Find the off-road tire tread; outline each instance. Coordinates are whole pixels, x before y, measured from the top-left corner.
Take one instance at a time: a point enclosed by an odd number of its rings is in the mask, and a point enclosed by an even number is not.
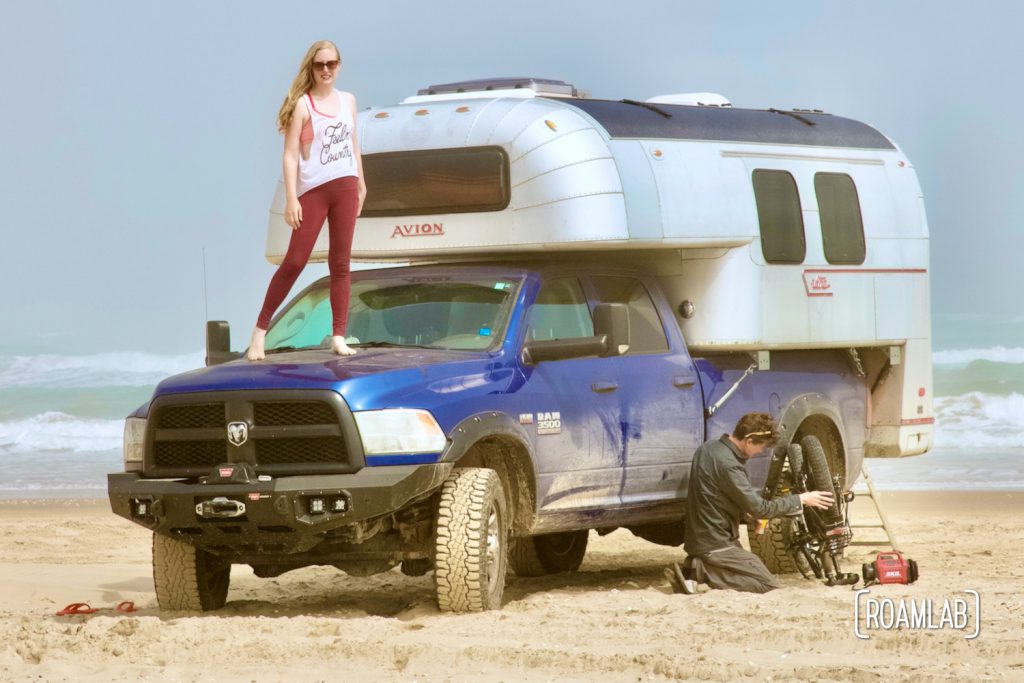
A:
[[[514,542],[509,556],[510,562],[516,574],[521,577],[540,576],[576,571],[582,565],[589,539],[589,530],[581,530],[519,538]],[[548,551],[544,545],[549,537],[556,536],[570,536],[573,544],[568,554],[556,555]]]
[[[152,564],[154,584],[158,605],[161,610],[176,611],[207,611],[222,608],[226,601],[229,580],[222,581],[211,590],[204,572],[210,571],[210,564],[199,549],[188,543],[154,533],[152,548]]]
[[[760,558],[770,572],[777,574],[792,574],[800,571],[791,554],[787,552],[789,529],[794,523],[791,518],[776,518],[768,521],[768,525],[763,534],[756,534],[753,529],[748,529],[748,539],[751,551]],[[802,447],[794,442],[786,447],[786,458],[789,463],[789,470],[791,481],[799,480],[803,467]],[[781,476],[772,497],[778,496],[784,487]]]
[[[489,590],[486,564],[487,536],[487,514],[492,503],[496,505],[500,520],[499,531],[503,553],[507,551],[507,521],[503,491],[499,475],[493,470],[482,468],[461,468],[453,471],[442,485],[438,502],[434,566],[434,577],[438,606],[444,612],[478,612],[500,607],[504,585],[505,557],[499,557],[499,573],[494,591]]]
[[[514,539],[509,550],[509,563],[515,574],[522,578],[543,576],[548,574],[537,552],[533,536],[527,536]]]

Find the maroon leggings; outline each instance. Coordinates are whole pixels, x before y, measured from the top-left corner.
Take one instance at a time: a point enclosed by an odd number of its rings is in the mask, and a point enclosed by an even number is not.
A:
[[[333,180],[309,190],[298,199],[303,213],[300,228],[293,230],[285,257],[272,278],[257,323],[258,328],[268,330],[273,315],[286,297],[308,260],[325,219],[329,222],[329,243],[330,299],[333,317],[333,336],[343,336],[346,328],[350,288],[350,258],[358,201],[358,180],[354,175]]]

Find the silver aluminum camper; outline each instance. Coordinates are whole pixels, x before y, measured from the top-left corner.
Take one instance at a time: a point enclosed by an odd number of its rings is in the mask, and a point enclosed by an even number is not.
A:
[[[644,102],[589,99],[569,84],[538,79],[504,79],[432,86],[396,105],[362,111],[357,119],[369,194],[353,243],[354,259],[417,261],[465,260],[498,255],[569,251],[641,261],[656,270],[677,311],[676,318],[693,353],[751,352],[769,364],[772,350],[836,349],[849,356],[851,371],[879,378],[867,390],[868,456],[915,455],[930,449],[933,427],[928,270],[928,230],[920,187],[910,161],[890,139],[866,124],[818,111],[734,108],[723,96],[707,93],[659,96]],[[291,231],[283,220],[283,186],[279,186],[271,212],[267,243],[267,259],[280,263]],[[326,231],[315,246],[313,259],[327,257]]]

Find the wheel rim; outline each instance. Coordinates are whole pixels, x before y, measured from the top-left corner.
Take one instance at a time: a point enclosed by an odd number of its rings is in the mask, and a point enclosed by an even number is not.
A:
[[[501,522],[497,508],[493,503],[489,510],[487,521],[486,553],[488,588],[493,590],[499,578],[502,546],[502,541],[500,532]]]

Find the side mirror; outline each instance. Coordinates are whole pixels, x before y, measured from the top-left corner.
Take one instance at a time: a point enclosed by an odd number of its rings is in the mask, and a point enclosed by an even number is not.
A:
[[[230,350],[230,329],[228,321],[206,321],[206,353],[205,364],[210,366],[227,362],[239,358],[241,354]]]
[[[601,303],[596,306],[594,313],[594,320],[595,336],[605,336],[607,340],[607,350],[601,356],[615,356],[627,353],[630,345],[630,328],[628,308],[626,304],[618,303]]]
[[[615,303],[603,303],[596,306],[594,314],[594,323],[595,335],[591,337],[531,341],[524,345],[522,353],[522,362],[526,365],[534,365],[542,361],[562,360],[592,356],[606,357],[621,355],[628,351],[630,340],[630,333],[628,308],[625,304]]]

